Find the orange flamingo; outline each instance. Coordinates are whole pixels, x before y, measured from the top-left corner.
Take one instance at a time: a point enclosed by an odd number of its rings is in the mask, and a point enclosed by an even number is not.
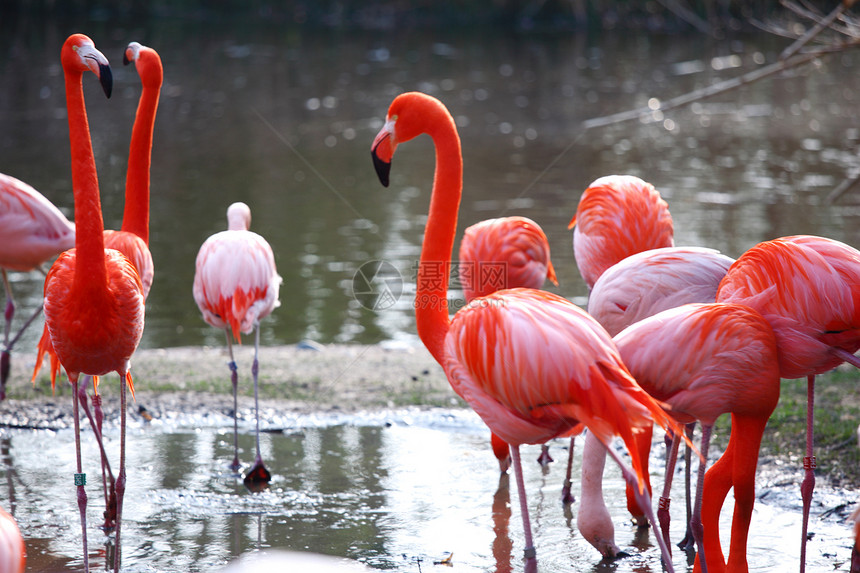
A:
[[[85,569],[89,566],[86,537],[86,508],[85,475],[82,471],[78,406],[78,378],[83,373],[96,377],[115,371],[120,375],[121,405],[120,469],[116,484],[117,505],[115,570],[119,569],[121,550],[121,517],[126,478],[125,461],[126,385],[133,391],[133,382],[129,369],[130,359],[140,341],[144,324],[144,301],[142,284],[134,265],[118,251],[104,248],[103,223],[96,170],[83,96],[82,74],[91,70],[97,75],[109,97],[112,77],[107,59],[95,47],[91,39],[81,34],[74,34],[64,42],[61,57],[65,80],[72,162],[72,180],[75,200],[76,232],[75,248],[61,254],[46,276],[44,295],[44,311],[51,344],[73,387],[73,398],[77,467],[76,481],[81,518]]]
[[[58,208],[31,186],[13,177],[0,173],[0,270],[5,288],[6,300],[3,348],[0,352],[0,401],[5,400],[5,389],[11,365],[11,349],[26,329],[42,311],[41,304],[14,336],[10,339],[12,321],[15,313],[15,303],[6,270],[21,271],[43,270],[40,265],[75,245],[75,227]]]
[[[742,255],[731,268],[721,283],[717,295],[717,300],[745,304],[759,311],[772,325],[776,334],[779,351],[780,376],[787,379],[807,377],[807,444],[804,462],[805,475],[801,488],[803,506],[800,571],[805,571],[806,544],[809,512],[815,481],[813,448],[814,418],[813,413],[815,376],[833,368],[846,361],[860,368],[860,359],[853,355],[860,347],[860,251],[838,241],[814,236],[791,236],[760,243]]]
[[[137,270],[142,282],[145,300],[148,295],[154,278],[154,262],[148,246],[151,152],[155,118],[163,79],[163,70],[160,58],[156,51],[132,41],[124,51],[123,62],[127,65],[133,62],[141,79],[142,87],[131,138],[126,183],[123,222],[120,230],[104,230],[104,248],[116,249],[128,257]],[[103,446],[102,433],[103,416],[100,396],[97,392],[92,396],[93,410],[92,414],[87,404],[86,383],[79,386],[79,398],[92,427],[102,456],[102,469],[106,509],[103,529],[110,532],[115,528],[116,506],[115,481]],[[50,358],[52,387],[54,386],[59,364],[45,326],[38,348],[38,353],[33,379],[37,376],[45,355]]]
[[[255,334],[255,348],[252,369],[254,388],[256,419],[256,454],[255,463],[243,479],[250,490],[262,488],[272,479],[262,460],[259,441],[258,374],[259,322],[280,305],[278,297],[281,278],[277,273],[272,249],[264,238],[250,230],[251,210],[245,203],[235,202],[227,210],[228,230],[214,234],[205,241],[198,252],[193,287],[193,296],[207,324],[225,331],[230,359],[229,365],[233,390],[234,446],[234,458],[230,468],[237,472],[241,465],[238,458],[237,390],[238,374],[233,354],[231,334],[241,344],[240,333],[248,334],[253,330]]]
[[[545,234],[537,223],[527,217],[514,216],[484,220],[469,227],[465,231],[460,245],[458,271],[466,302],[505,288],[523,287],[536,289],[541,288],[547,279],[558,286],[556,274],[550,259],[549,244]],[[510,457],[508,445],[497,436],[491,435],[492,448],[503,473],[510,467]],[[551,460],[544,444],[539,461],[544,465]]]
[[[721,414],[729,412],[732,418],[730,441],[724,454],[705,476],[705,463],[700,463],[692,528],[698,549],[696,570],[719,572],[727,570],[719,540],[719,513],[728,491],[734,487],[735,506],[728,563],[728,571],[747,572],[747,539],[755,498],[755,475],[760,443],[766,424],[779,399],[779,374],[776,339],[770,324],[756,311],[741,304],[705,304],[690,304],[664,311],[631,325],[613,338],[622,358],[639,384],[652,396],[670,405],[673,417],[684,424],[698,420],[702,425],[701,455],[706,459],[713,425]],[[679,440],[675,435],[667,469],[663,497],[668,498]],[[661,529],[668,545],[669,521],[668,511],[663,511]]]
[[[418,334],[433,357],[443,367],[454,391],[464,398],[496,435],[510,444],[524,526],[526,569],[536,571],[537,563],[529,519],[518,445],[543,443],[554,437],[573,434],[588,426],[606,445],[613,435],[621,435],[630,452],[633,470],[628,469],[613,450],[608,450],[621,467],[626,479],[635,484],[642,506],[650,509],[650,499],[644,488],[644,467],[633,445],[633,435],[654,421],[666,428],[680,429],[654,400],[640,388],[626,370],[606,331],[583,311],[562,297],[544,291],[520,288],[504,290],[476,299],[450,318],[447,305],[448,275],[438,271],[449,267],[462,189],[462,159],[459,137],[452,116],[440,101],[424,94],[413,92],[400,95],[390,105],[385,123],[372,144],[372,158],[381,183],[388,186],[391,160],[397,145],[425,133],[431,136],[436,150],[436,170],[418,272],[415,308]],[[658,538],[667,568],[672,571],[671,559],[662,538]]]
[[[584,281],[590,289],[602,273],[612,265],[633,254],[650,249],[673,246],[673,223],[667,205],[653,185],[633,176],[625,175],[612,175],[599,178],[591,183],[581,196],[576,213],[570,223],[568,228],[574,228],[573,245],[576,262]]]
[[[631,324],[664,310],[685,304],[715,302],[717,287],[734,260],[714,250],[696,247],[665,247],[641,252],[628,257],[605,270],[596,281],[589,295],[588,311],[613,337]],[[602,484],[605,456],[602,445],[590,434],[585,439],[581,476],[581,507],[577,517],[577,524],[581,534],[605,557],[615,558],[624,555],[615,544],[613,526],[603,501]],[[636,437],[644,459],[650,454],[652,431],[645,431]],[[637,505],[632,491],[628,491],[628,508],[636,523],[642,524],[644,517]],[[692,515],[692,507],[688,488],[687,504],[688,526]],[[693,541],[690,530],[680,546],[685,547]],[[686,474],[689,489],[689,455],[687,455]]]

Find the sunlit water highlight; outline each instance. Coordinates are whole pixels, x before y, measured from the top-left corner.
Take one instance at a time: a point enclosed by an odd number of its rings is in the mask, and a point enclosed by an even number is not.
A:
[[[465,410],[403,410],[351,416],[322,415],[274,417],[262,437],[262,453],[274,476],[269,491],[253,494],[225,469],[232,456],[232,436],[228,419],[216,414],[133,425],[128,440],[129,481],[124,512],[124,572],[213,571],[245,553],[272,548],[345,556],[377,569],[412,573],[437,569],[433,565],[452,554],[453,571],[522,571],[522,526],[513,479],[500,477],[488,444],[488,432],[474,414]],[[30,571],[82,571],[79,521],[72,480],[75,464],[71,432],[4,430],[0,442],[3,452],[1,505],[11,509],[26,535]],[[559,499],[568,444],[558,439],[550,450],[556,461],[544,472],[536,462],[538,447],[523,448],[530,510],[541,571],[661,571],[658,549],[651,533],[639,534],[629,525],[620,473],[608,462],[605,492],[616,529],[616,542],[633,556],[614,562],[604,562],[576,530],[577,504],[565,511]],[[791,571],[797,569],[800,531],[799,482],[772,483],[761,477],[750,537],[749,560],[752,571]],[[851,537],[845,518],[855,501],[821,487],[815,493],[807,570],[848,571]],[[90,554],[93,570],[103,569],[106,551],[98,525],[103,502],[100,496],[96,450],[90,434],[85,433],[83,454],[88,475]],[[676,541],[683,537],[683,475],[674,479],[672,537]],[[243,461],[251,461],[255,441],[251,427],[242,427],[240,437]],[[662,481],[663,446],[656,442],[650,465],[654,484]],[[721,526],[724,545],[728,544],[732,504],[729,495]],[[674,563],[678,571],[691,570],[687,555],[676,549]],[[116,428],[107,431],[109,455],[115,459],[118,442]],[[578,494],[580,439],[575,466],[574,492]]]

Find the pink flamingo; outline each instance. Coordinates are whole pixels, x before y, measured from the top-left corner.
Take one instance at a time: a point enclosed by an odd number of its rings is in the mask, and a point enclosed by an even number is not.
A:
[[[591,183],[581,196],[576,213],[568,227],[574,228],[573,245],[577,265],[585,282],[590,289],[605,270],[614,264],[633,254],[646,250],[674,246],[672,219],[667,205],[653,185],[637,177],[626,175],[603,176]]]
[[[585,426],[607,444],[613,435],[621,435],[631,455],[632,472],[612,450],[608,450],[621,467],[626,479],[635,485],[642,506],[650,509],[650,498],[644,488],[644,465],[633,446],[633,435],[654,421],[666,428],[681,430],[656,402],[640,388],[626,370],[606,331],[583,311],[562,297],[544,291],[520,288],[504,290],[476,299],[450,318],[447,301],[448,281],[445,272],[438,281],[438,265],[449,268],[462,189],[462,159],[459,136],[452,117],[442,103],[428,95],[414,92],[399,95],[390,105],[385,123],[372,144],[372,158],[382,185],[388,186],[391,160],[397,145],[425,133],[431,136],[436,150],[436,170],[417,278],[416,319],[418,333],[428,350],[445,371],[454,391],[464,398],[496,435],[510,444],[524,526],[526,569],[533,572],[537,567],[518,445],[543,443],[552,438],[577,432]],[[662,539],[658,539],[668,570],[672,570],[670,555]]]
[[[75,227],[58,208],[31,186],[13,177],[0,173],[0,270],[5,288],[6,300],[3,348],[0,352],[0,402],[5,398],[5,389],[11,365],[11,351],[13,346],[42,310],[41,304],[18,331],[15,336],[10,339],[12,321],[15,313],[15,305],[7,270],[22,271],[43,270],[40,265],[75,245]]]
[[[238,374],[233,354],[231,333],[241,344],[240,333],[248,334],[253,330],[255,334],[255,347],[252,371],[254,386],[256,421],[256,456],[254,464],[243,480],[250,489],[263,489],[272,477],[262,461],[259,442],[258,375],[259,322],[280,305],[278,297],[281,278],[277,273],[272,249],[263,237],[249,230],[251,219],[250,209],[244,202],[232,203],[227,211],[228,230],[214,234],[205,241],[198,252],[193,287],[193,295],[205,321],[210,325],[225,331],[230,359],[229,365],[234,399],[234,458],[230,468],[237,472],[241,465],[238,458],[237,394]]]
[[[19,528],[14,518],[2,508],[0,508],[0,571],[8,573],[24,573],[26,568],[26,548]]]
[[[458,273],[466,301],[506,288],[524,287],[536,289],[541,288],[547,279],[557,286],[558,282],[550,258],[550,248],[545,234],[537,223],[527,217],[514,216],[484,220],[469,227],[465,231],[460,243]],[[500,469],[503,473],[511,466],[508,444],[493,434],[491,440],[493,451],[499,463]],[[539,461],[544,465],[552,460],[543,444]]]
[[[721,283],[716,300],[744,304],[757,310],[772,324],[779,349],[780,376],[789,379],[807,377],[808,384],[807,429],[807,444],[804,462],[805,475],[801,488],[803,506],[800,571],[805,571],[806,545],[809,512],[815,481],[813,447],[814,418],[813,413],[815,375],[832,369],[844,361],[860,368],[860,360],[854,354],[860,346],[860,252],[841,242],[814,236],[791,236],[760,243],[742,255],[731,268]]]
[[[596,281],[589,295],[588,311],[613,337],[631,324],[665,310],[686,304],[715,302],[716,289],[734,260],[714,250],[696,247],[667,247],[648,250],[630,256],[605,270]],[[613,526],[603,501],[602,484],[605,456],[602,445],[592,436],[586,434],[581,475],[581,507],[577,517],[577,524],[581,534],[605,557],[613,558],[625,555],[615,544]],[[631,491],[628,491],[628,508],[636,523],[643,526],[644,518]],[[651,445],[651,430],[638,434],[637,439],[642,457],[647,459]],[[692,506],[688,490],[687,502],[688,526],[692,515]],[[680,545],[685,548],[692,541],[692,532],[688,529],[688,534]],[[686,455],[687,485],[689,489],[689,455]]]
[[[687,304],[661,312],[631,325],[613,338],[622,358],[639,384],[651,395],[670,405],[673,417],[684,424],[697,420],[702,424],[701,454],[706,459],[713,424],[722,413],[732,413],[732,427],[729,445],[720,460],[705,477],[705,462],[700,463],[692,528],[698,549],[696,571],[726,571],[719,536],[719,513],[729,489],[734,488],[735,503],[728,568],[737,572],[747,571],[747,539],[755,497],[755,474],[761,437],[779,398],[779,377],[776,339],[770,324],[756,311],[742,304]],[[668,499],[679,440],[676,434],[669,459],[663,496]],[[661,530],[668,546],[669,515],[666,507],[661,516]]]
[[[85,570],[89,569],[87,545],[85,475],[82,471],[78,406],[78,378],[83,373],[96,377],[115,371],[120,375],[120,469],[116,484],[116,551],[114,567],[118,572],[121,556],[121,518],[126,479],[125,462],[126,385],[134,392],[129,367],[130,359],[140,341],[144,324],[144,307],[143,288],[137,271],[131,262],[118,251],[104,248],[103,226],[97,176],[83,96],[82,76],[85,71],[95,72],[109,96],[112,77],[107,59],[95,47],[91,39],[81,34],[74,34],[65,41],[61,54],[66,88],[76,222],[76,247],[60,255],[46,277],[44,292],[45,321],[51,344],[72,385],[77,463],[75,482],[81,518]]]

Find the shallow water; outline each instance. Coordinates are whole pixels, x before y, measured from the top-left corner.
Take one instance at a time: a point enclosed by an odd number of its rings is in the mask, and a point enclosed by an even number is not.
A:
[[[516,491],[508,477],[501,478],[488,444],[488,433],[474,414],[465,410],[403,410],[353,416],[268,414],[261,440],[263,456],[274,476],[268,492],[253,494],[225,469],[232,456],[231,420],[219,414],[132,423],[128,439],[128,487],[123,518],[124,572],[211,571],[245,553],[271,548],[330,554],[364,562],[372,568],[412,573],[437,569],[432,565],[452,554],[453,571],[522,571],[522,527]],[[0,505],[10,508],[26,535],[29,571],[82,571],[79,519],[72,481],[74,453],[72,432],[3,430]],[[608,462],[605,489],[619,546],[633,556],[614,562],[604,562],[575,529],[577,505],[565,511],[559,499],[567,448],[565,440],[552,442],[551,452],[556,461],[544,472],[536,462],[538,447],[523,448],[528,499],[541,571],[661,571],[657,544],[648,532],[643,538],[628,524],[620,472]],[[751,571],[791,571],[797,569],[800,531],[799,486],[783,477],[778,484],[760,476],[749,547]],[[816,491],[810,529],[815,535],[809,545],[808,571],[847,571],[850,554],[850,527],[843,521],[856,499],[828,491],[825,485]],[[92,570],[103,570],[107,549],[98,526],[101,507],[96,448],[86,431],[83,456],[88,475],[90,556]],[[674,480],[672,537],[676,542],[683,534],[682,474]],[[247,463],[253,459],[254,437],[251,426],[240,427],[241,458]],[[663,445],[656,445],[650,462],[654,484],[662,480]],[[115,429],[107,429],[109,457],[116,460],[118,435]],[[731,494],[723,514],[723,541],[729,543]],[[674,563],[677,571],[691,570],[685,553],[675,550]],[[577,460],[573,483],[579,484]]]

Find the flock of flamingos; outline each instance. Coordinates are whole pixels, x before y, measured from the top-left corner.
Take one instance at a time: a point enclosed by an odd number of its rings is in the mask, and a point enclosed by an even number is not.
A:
[[[747,572],[747,538],[755,497],[755,473],[762,434],[779,398],[780,378],[808,377],[808,408],[800,568],[803,573],[810,502],[814,486],[813,405],[815,376],[845,362],[860,365],[860,252],[840,242],[816,236],[789,236],[761,243],[734,260],[708,248],[674,247],[672,218],[654,186],[630,175],[598,178],[583,194],[573,221],[575,260],[590,290],[587,312],[561,297],[540,289],[546,279],[556,280],[545,235],[535,222],[519,216],[485,221],[467,229],[461,243],[459,269],[481,270],[481,263],[503,263],[506,275],[490,280],[479,272],[461,278],[468,304],[451,317],[448,306],[448,278],[432,272],[451,263],[462,185],[462,157],[458,133],[450,113],[438,99],[416,92],[398,95],[370,149],[381,184],[388,186],[391,161],[398,145],[426,133],[435,144],[436,168],[417,278],[416,321],[419,337],[444,370],[454,391],[473,408],[492,432],[492,445],[503,473],[513,464],[523,522],[525,571],[538,570],[519,453],[520,444],[543,444],[554,438],[585,434],[578,526],[582,535],[606,558],[620,555],[600,485],[607,452],[621,467],[628,484],[628,508],[637,523],[660,525],[658,540],[666,570],[673,571],[669,540],[668,493],[681,440],[700,458],[696,493],[684,546],[696,548],[694,571]],[[97,377],[116,371],[120,376],[120,462],[116,479],[101,447],[107,529],[115,531],[115,570],[119,571],[121,519],[126,479],[125,456],[126,389],[134,391],[129,365],[144,328],[144,303],[155,273],[148,245],[150,149],[163,72],[157,52],[133,41],[124,52],[124,63],[134,63],[143,84],[130,147],[125,209],[121,231],[105,231],[82,87],[83,75],[92,71],[110,97],[112,78],[108,61],[88,37],[77,33],[66,40],[61,55],[66,87],[75,211],[74,225],[31,186],[0,173],[0,261],[7,297],[0,391],[8,374],[14,306],[5,270],[29,271],[58,256],[45,277],[44,322],[34,379],[45,356],[50,358],[52,383],[62,366],[73,388],[77,472],[74,476],[81,518],[84,568],[88,570],[85,476],[81,460],[79,407],[83,408],[100,444],[102,419]],[[228,229],[207,239],[198,253],[193,293],[206,322],[225,331],[235,400],[237,380],[231,340],[254,331],[258,348],[259,322],[277,306],[280,281],[270,246],[250,230],[250,209],[242,202],[228,208]],[[664,487],[655,516],[647,461],[655,422],[672,437]],[[0,508],[0,571],[25,571],[24,544],[14,519]],[[732,414],[732,433],[724,454],[705,473],[711,427],[722,413]],[[735,505],[728,556],[723,556],[718,520],[728,490],[734,489]],[[260,456],[258,436],[256,461],[244,476],[249,488],[265,487],[271,477]],[[630,466],[607,444],[617,435],[626,444]],[[860,573],[860,553],[855,545],[850,571]],[[691,443],[695,422],[702,424],[700,446]],[[92,377],[93,396],[88,395],[80,376]],[[230,468],[241,470],[237,452]],[[569,476],[563,494],[571,501]],[[252,371],[256,385],[256,349]]]

